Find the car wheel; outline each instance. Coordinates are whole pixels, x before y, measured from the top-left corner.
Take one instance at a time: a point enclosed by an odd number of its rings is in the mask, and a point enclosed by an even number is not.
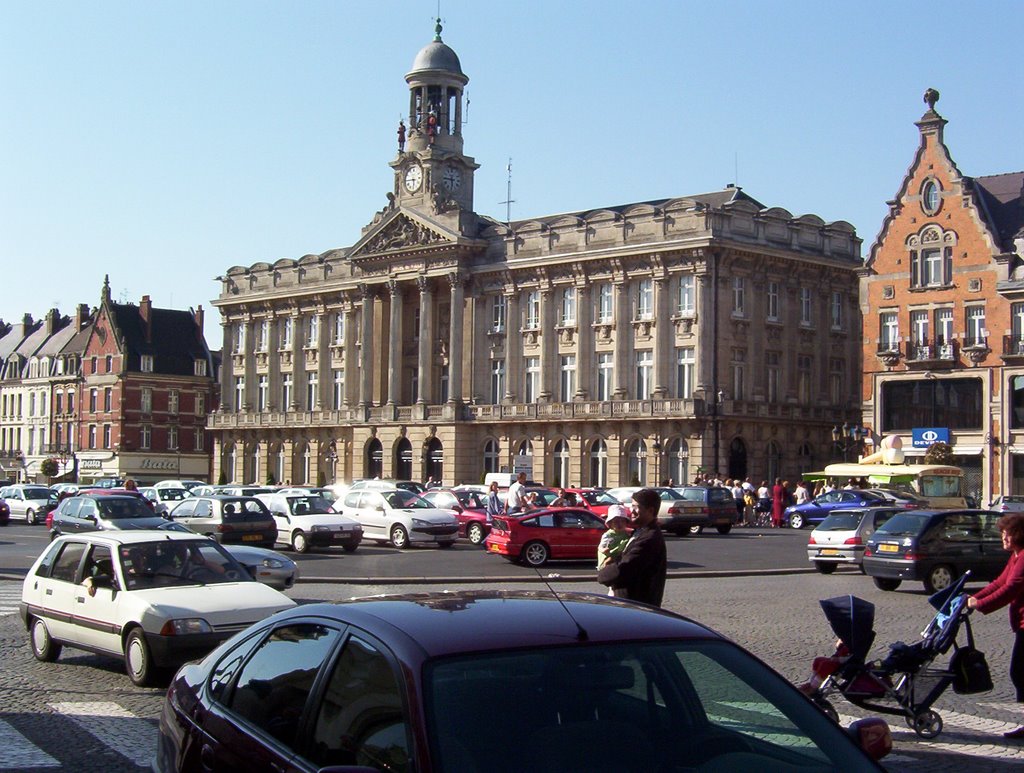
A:
[[[729,534],[732,528],[732,524],[721,524],[716,527],[717,532],[722,535]]]
[[[404,549],[408,547],[409,539],[408,534],[404,527],[396,524],[391,530],[390,535],[390,542],[395,548]]]
[[[894,591],[898,589],[901,584],[901,580],[889,578],[875,577],[873,580],[876,587],[881,590],[886,591]]]
[[[478,545],[484,541],[485,537],[483,527],[478,523],[471,523],[467,529],[467,537],[471,544]]]
[[[32,509],[28,509],[26,512],[26,520],[29,525],[35,525],[37,522],[36,512]]]
[[[522,561],[527,565],[533,567],[539,567],[545,565],[549,558],[549,548],[542,542],[536,541],[529,543],[523,547],[521,554]]]
[[[51,637],[44,621],[39,618],[34,618],[30,630],[30,637],[33,654],[37,660],[44,662],[53,662],[60,656],[62,645],[54,641]]]
[[[688,533],[692,535],[699,535],[703,533],[704,526],[689,526]]]
[[[129,633],[124,646],[124,657],[127,674],[133,683],[138,686],[149,686],[155,679],[157,670],[153,663],[151,653],[141,628],[136,627]]]
[[[359,543],[353,543],[344,543],[342,546],[344,551],[348,553],[353,553],[357,550]]]
[[[957,575],[953,567],[947,564],[939,564],[929,570],[923,581],[925,590],[931,594],[949,587],[956,579]]]
[[[301,531],[296,531],[292,536],[292,546],[295,552],[302,554],[308,552],[309,548],[308,540],[305,534]]]
[[[796,529],[802,529],[805,524],[803,516],[799,513],[794,513],[789,516],[789,524],[791,528]]]
[[[837,564],[832,562],[815,561],[814,564],[817,571],[823,574],[830,574],[834,573],[837,567]]]

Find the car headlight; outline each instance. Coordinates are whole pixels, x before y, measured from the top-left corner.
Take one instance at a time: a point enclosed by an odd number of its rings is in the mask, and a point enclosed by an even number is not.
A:
[[[331,531],[331,527],[326,525],[315,525],[311,528],[313,532],[327,532]]]
[[[267,558],[262,561],[262,566],[266,568],[279,569],[283,568],[286,566],[285,562],[279,559],[273,558]]]
[[[160,634],[166,636],[211,633],[212,629],[208,622],[201,618],[184,618],[178,619],[168,620],[161,629]]]
[[[412,525],[415,527],[426,527],[432,524],[428,521],[414,517],[412,520]]]

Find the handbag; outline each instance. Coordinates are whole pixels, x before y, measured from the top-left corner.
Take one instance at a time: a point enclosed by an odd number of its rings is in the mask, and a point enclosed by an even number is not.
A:
[[[952,687],[956,694],[973,694],[993,690],[993,683],[988,664],[983,653],[970,645],[959,648],[951,657],[949,668],[953,675]]]

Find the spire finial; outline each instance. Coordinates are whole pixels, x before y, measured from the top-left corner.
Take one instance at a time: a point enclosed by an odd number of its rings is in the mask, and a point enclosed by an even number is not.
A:
[[[442,30],[442,26],[440,17],[438,16],[436,19],[435,32],[435,36],[434,40],[437,42],[442,42],[441,34]]]
[[[105,273],[103,286],[102,291],[101,300],[104,301],[109,302],[111,298],[110,294],[110,290],[109,275]]]

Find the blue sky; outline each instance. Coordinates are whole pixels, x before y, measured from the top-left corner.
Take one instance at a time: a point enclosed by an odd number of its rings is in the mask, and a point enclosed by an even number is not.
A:
[[[214,277],[235,266],[351,245],[390,191],[397,121],[409,102],[404,78],[417,51],[432,39],[436,0],[310,1],[49,2],[0,0],[0,319],[98,303],[103,275],[109,273],[114,298],[135,301],[147,293],[159,307],[207,306],[220,290]],[[470,80],[465,150],[481,164],[475,183],[476,211],[504,218],[507,158],[513,158],[513,219],[705,192],[735,182],[766,205],[853,223],[868,249],[916,148],[924,89],[938,88],[948,144],[962,173],[978,176],[1024,169],[1024,86],[1018,58],[1024,6],[1019,0],[860,2],[565,2],[442,0],[443,40],[455,49]],[[217,314],[207,315],[207,337],[218,346]]]

